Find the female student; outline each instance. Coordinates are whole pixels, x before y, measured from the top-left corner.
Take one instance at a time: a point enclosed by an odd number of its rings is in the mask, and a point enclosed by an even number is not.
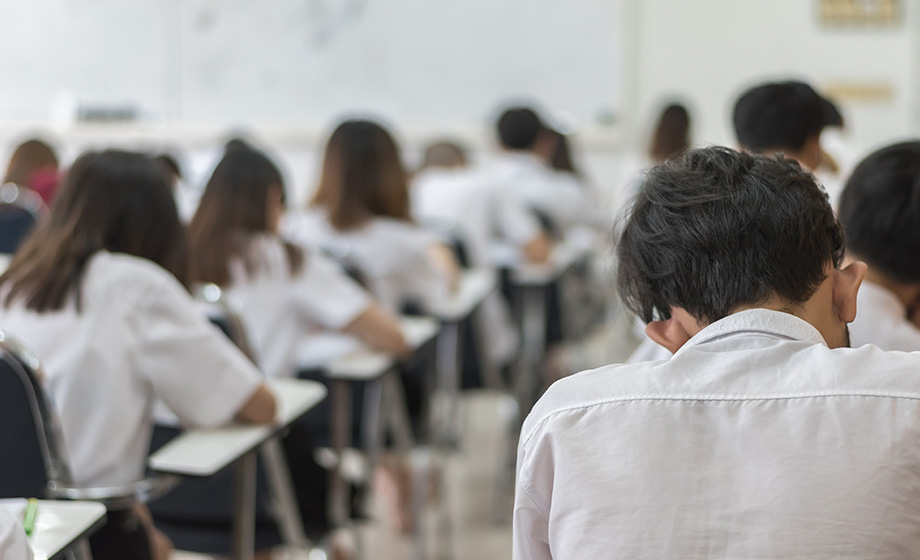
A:
[[[263,154],[250,148],[236,148],[227,151],[210,178],[189,229],[195,281],[214,283],[225,288],[242,308],[242,317],[261,366],[265,374],[289,376],[296,374],[296,348],[312,331],[333,330],[353,335],[372,348],[398,355],[406,354],[407,348],[395,318],[379,305],[332,261],[318,252],[306,252],[279,238],[278,228],[285,201],[284,185],[278,168]]]
[[[397,146],[390,134],[378,124],[367,120],[348,120],[339,125],[330,138],[326,147],[320,183],[310,205],[312,211],[289,224],[288,233],[298,243],[323,246],[345,256],[364,275],[370,289],[389,310],[397,312],[409,301],[425,308],[448,296],[457,278],[458,266],[453,256],[434,234],[427,232],[412,222],[408,186],[408,175],[401,162]]]
[[[115,151],[85,153],[73,164],[48,219],[27,239],[0,280],[0,323],[34,352],[44,365],[48,390],[60,416],[74,484],[81,486],[116,486],[143,479],[152,430],[151,413],[154,402],[161,398],[186,425],[213,426],[235,419],[266,424],[275,417],[275,400],[255,366],[201,315],[182,283],[187,269],[184,233],[164,174],[158,165],[144,155]],[[109,512],[106,526],[90,539],[94,558],[166,558],[169,541],[154,531],[145,508]]]

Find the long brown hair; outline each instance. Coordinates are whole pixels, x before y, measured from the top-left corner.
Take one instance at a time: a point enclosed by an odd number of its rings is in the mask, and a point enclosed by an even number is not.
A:
[[[4,180],[5,183],[11,182],[21,186],[32,187],[32,180],[35,173],[39,171],[51,169],[56,171],[59,165],[58,159],[50,146],[46,143],[37,139],[30,139],[20,144],[14,151],[9,162]]]
[[[240,259],[248,273],[253,273],[257,265],[247,247],[253,233],[271,233],[268,218],[268,200],[271,189],[280,189],[284,201],[284,188],[281,174],[273,162],[262,153],[247,147],[228,149],[209,180],[196,212],[189,226],[189,233],[192,258],[192,277],[197,282],[210,282],[224,286],[230,283],[229,263],[234,259]],[[303,265],[303,253],[293,245],[284,243],[292,274]]]
[[[661,114],[655,129],[649,149],[649,157],[656,162],[662,162],[689,149],[689,132],[690,122],[688,110],[680,103],[674,103],[667,106]]]
[[[326,147],[321,177],[318,187],[309,206],[324,208],[328,213],[330,223],[336,230],[345,231],[359,228],[374,216],[381,216],[410,221],[410,208],[408,186],[408,175],[401,162],[398,147],[389,132],[377,123],[365,120],[348,120],[337,127],[330,138]]]
[[[80,285],[88,260],[100,250],[125,253],[148,259],[168,270],[185,284],[187,271],[187,249],[185,236],[165,174],[153,160],[141,154],[111,150],[100,152],[88,152],[79,157],[69,171],[51,212],[25,241],[0,279],[0,285],[9,289],[4,306],[22,296],[27,308],[40,312],[62,309],[69,296],[74,293],[77,310],[81,309]]]

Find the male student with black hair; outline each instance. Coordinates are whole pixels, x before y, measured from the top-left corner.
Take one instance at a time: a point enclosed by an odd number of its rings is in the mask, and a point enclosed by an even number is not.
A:
[[[824,100],[807,83],[794,81],[763,83],[747,89],[736,101],[733,111],[733,125],[740,149],[763,155],[782,154],[796,161],[808,171],[814,171],[821,160],[820,136],[825,124],[826,117]],[[626,361],[630,363],[653,360],[665,359],[670,353],[646,337]]]
[[[733,124],[740,148],[756,153],[764,154],[781,153],[797,161],[809,170],[816,169],[821,159],[820,134],[825,125],[824,103],[820,95],[805,82],[788,81],[760,84],[745,91],[736,101],[733,112]]]
[[[608,366],[557,381],[536,405],[523,426],[519,447],[513,533],[513,558],[533,560],[584,558],[904,558],[920,550],[920,354],[885,352],[871,345],[849,350],[847,324],[856,317],[856,295],[867,265],[857,262],[844,266],[844,235],[823,191],[800,165],[786,158],[761,156],[717,147],[695,150],[651,170],[630,211],[617,243],[619,292],[628,306],[648,323],[648,334],[676,354],[668,361]]]
[[[544,123],[533,109],[524,106],[507,108],[496,121],[496,131],[500,149],[492,165],[483,170],[483,180],[492,188],[508,193],[539,214],[543,219],[548,230],[560,237],[577,225],[592,225],[598,222],[597,215],[585,192],[577,183],[552,170],[541,158],[540,142],[556,140],[546,135]]]
[[[871,154],[858,165],[847,182],[840,201],[839,218],[846,232],[849,256],[869,263],[869,270],[858,297],[858,315],[851,327],[854,347],[872,343],[886,350],[920,351],[920,329],[908,319],[920,309],[920,194],[920,141],[908,141],[887,146]]]

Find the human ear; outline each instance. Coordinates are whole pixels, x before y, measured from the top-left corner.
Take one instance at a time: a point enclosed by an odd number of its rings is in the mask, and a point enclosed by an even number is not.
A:
[[[849,323],[856,319],[857,305],[856,301],[858,290],[868,270],[868,266],[862,262],[856,261],[841,269],[834,271],[833,297],[833,304],[838,314],[838,318],[845,323]]]
[[[680,316],[672,310],[671,317],[666,320],[652,321],[646,327],[645,331],[648,337],[658,344],[670,351],[673,354],[687,342],[695,332],[691,333]]]

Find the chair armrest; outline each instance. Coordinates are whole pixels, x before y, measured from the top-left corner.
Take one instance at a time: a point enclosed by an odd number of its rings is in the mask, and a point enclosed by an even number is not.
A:
[[[108,509],[126,509],[138,503],[145,503],[164,494],[173,488],[179,481],[179,477],[170,475],[164,475],[147,478],[133,483],[122,485],[98,487],[68,487],[52,481],[49,485],[49,498],[69,500],[97,501],[105,504]]]

